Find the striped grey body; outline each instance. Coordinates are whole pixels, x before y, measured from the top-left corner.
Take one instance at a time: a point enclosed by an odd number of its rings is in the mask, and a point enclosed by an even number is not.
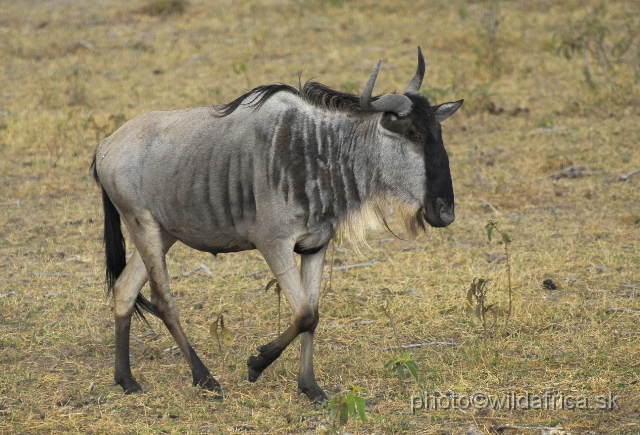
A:
[[[376,211],[381,200],[392,197],[409,210],[408,227],[415,229],[426,221],[437,227],[453,222],[453,194],[447,157],[442,142],[439,122],[452,114],[463,103],[459,102],[433,107],[415,91],[415,77],[405,95],[395,94],[380,98],[370,97],[377,69],[360,99],[309,82],[299,91],[284,85],[261,86],[228,105],[149,113],[131,120],[99,145],[94,160],[95,176],[102,186],[105,206],[105,240],[107,252],[107,276],[114,292],[116,323],[116,380],[128,393],[141,389],[130,373],[128,349],[131,312],[141,307],[159,316],[168,327],[191,366],[194,383],[221,394],[220,386],[210,375],[184,336],[170,293],[164,255],[177,239],[194,248],[214,254],[259,249],[277,278],[293,310],[294,322],[279,338],[259,349],[259,355],[249,358],[249,379],[254,381],[297,335],[302,334],[302,355],[298,386],[312,400],[326,400],[326,395],[316,383],[312,363],[313,336],[318,320],[318,293],[326,247],[340,226],[359,229],[367,212]],[[125,268],[118,226],[109,220],[123,219],[138,250]],[[148,277],[151,285],[151,301],[147,301],[138,294]],[[301,271],[296,266],[294,251],[302,255]],[[419,53],[418,75],[425,65]]]
[[[379,159],[386,157],[399,168],[408,169],[401,160],[415,161],[419,155],[402,157],[394,149],[383,150],[385,139],[376,129],[379,116],[350,116],[341,112],[331,112],[314,107],[292,94],[282,93],[271,98],[257,111],[251,106],[242,106],[225,118],[212,117],[213,109],[208,107],[151,113],[137,117],[101,144],[97,151],[96,165],[101,183],[114,203],[125,202],[149,209],[162,226],[184,243],[194,248],[214,253],[231,252],[255,248],[260,238],[267,234],[293,238],[302,249],[320,247],[331,239],[342,219],[389,186],[391,180],[385,180],[385,169],[394,173],[395,168],[381,167]],[[419,160],[407,183],[416,175],[424,180],[424,166]],[[418,202],[423,195],[424,183],[417,183]],[[109,186],[108,179],[124,184],[119,187]],[[144,132],[131,141],[130,136],[139,132]]]

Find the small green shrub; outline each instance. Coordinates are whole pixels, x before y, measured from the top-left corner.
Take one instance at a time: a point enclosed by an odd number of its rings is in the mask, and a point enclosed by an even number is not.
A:
[[[556,32],[555,40],[559,41],[555,52],[570,61],[579,54],[583,59],[583,73],[586,83],[594,90],[601,86],[603,81],[612,90],[622,85],[620,75],[623,71],[631,66],[635,71],[634,81],[636,85],[640,82],[640,47],[638,42],[640,38],[640,14],[629,8],[625,9],[625,16],[615,17],[610,14],[606,3],[602,1],[588,11],[582,19],[575,21],[571,19]]]
[[[467,301],[470,307],[473,308],[476,316],[482,323],[485,334],[488,334],[487,323],[487,314],[492,313],[494,321],[493,326],[497,323],[498,312],[495,307],[495,303],[491,304],[487,304],[487,294],[488,290],[485,285],[490,281],[483,278],[474,278],[467,293]]]
[[[217,316],[215,321],[211,323],[209,331],[211,336],[218,345],[220,353],[224,355],[223,348],[223,344],[228,349],[231,344],[232,338],[231,332],[229,330],[225,325],[224,322],[223,312],[219,312]],[[220,335],[222,335],[222,340],[220,339]],[[220,332],[218,332],[218,328],[220,328]]]
[[[364,388],[351,384],[348,391],[344,391],[334,395],[328,405],[334,418],[331,430],[329,433],[337,433],[337,427],[347,424],[347,423],[350,416],[358,416],[363,424],[365,421],[365,415],[366,405],[364,400],[360,395],[366,394],[367,390]]]
[[[507,269],[508,281],[508,294],[509,300],[508,309],[506,315],[505,326],[509,327],[508,326],[509,321],[512,314],[512,291],[511,268],[509,249],[508,250],[509,245],[512,241],[509,235],[498,228],[498,222],[490,220],[485,227],[489,242],[492,238],[492,234],[494,230],[501,235],[501,241],[504,245]]]
[[[385,369],[392,370],[396,372],[402,381],[407,379],[406,371],[408,371],[414,379],[416,383],[420,383],[419,382],[418,370],[416,364],[412,359],[412,355],[408,353],[404,353],[403,355],[399,357],[393,358],[387,362],[384,366]]]

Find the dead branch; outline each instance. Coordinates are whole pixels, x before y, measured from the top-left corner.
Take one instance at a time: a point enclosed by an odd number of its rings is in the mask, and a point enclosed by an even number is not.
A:
[[[0,203],[0,206],[11,206],[16,205],[19,207],[21,207],[21,200],[16,200],[18,201],[8,202]]]
[[[640,310],[636,310],[627,308],[611,307],[610,307],[606,310],[608,313],[613,312],[621,312],[635,314],[640,314]]]
[[[359,263],[351,265],[342,266],[334,267],[331,269],[335,272],[336,271],[341,271],[350,269],[354,268],[367,267],[371,267],[377,259],[373,259],[365,263]]]
[[[66,277],[71,276],[71,274],[66,272],[55,273],[39,272],[35,272],[34,274],[35,276],[46,277]]]
[[[534,426],[519,426],[511,425],[507,424],[507,425],[502,426],[495,429],[499,434],[507,430],[530,430],[541,431],[541,435],[571,435],[561,426],[554,427]]]
[[[632,177],[634,175],[640,173],[640,169],[636,169],[625,174],[620,175],[618,178],[619,181],[626,181]]]
[[[494,213],[499,215],[500,214],[496,207],[491,204],[490,202],[482,198],[478,198],[478,199],[482,204],[486,206]]]
[[[207,274],[208,275],[212,275],[212,273],[210,269],[205,265],[204,264],[200,264],[200,265],[193,269],[183,274],[185,276],[189,276],[201,270]]]

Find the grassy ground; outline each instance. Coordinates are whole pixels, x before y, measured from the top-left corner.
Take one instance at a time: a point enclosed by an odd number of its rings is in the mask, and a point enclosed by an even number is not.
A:
[[[340,433],[462,434],[474,423],[482,433],[536,433],[611,434],[640,433],[639,377],[640,263],[640,173],[622,181],[619,176],[640,168],[640,98],[634,76],[640,54],[634,31],[640,9],[634,2],[608,1],[605,12],[591,2],[537,1],[533,2],[415,1],[386,6],[370,1],[191,1],[182,14],[153,16],[143,0],[0,2],[0,433],[321,433],[335,422],[330,410],[295,394],[299,344],[295,342],[255,385],[246,381],[246,358],[277,333],[278,310],[276,293],[263,291],[272,274],[256,251],[212,257],[177,245],[168,258],[173,288],[188,336],[228,393],[225,402],[215,402],[190,385],[190,373],[167,331],[154,319],[151,328],[135,323],[131,348],[133,372],[146,392],[128,397],[111,385],[114,341],[111,302],[103,296],[100,193],[87,172],[95,145],[124,121],[146,111],[228,102],[250,87],[279,81],[296,84],[298,72],[344,91],[359,92],[378,58],[384,61],[376,90],[403,90],[415,69],[416,46],[421,44],[428,62],[424,91],[436,101],[466,98],[464,109],[446,122],[445,134],[456,192],[457,222],[445,230],[430,229],[415,241],[402,241],[382,232],[369,235],[372,248],[358,255],[348,242],[330,252],[335,267],[374,261],[372,266],[333,271],[332,287],[323,294],[316,348],[316,376],[331,396],[346,391],[351,383],[366,388],[366,423],[351,419]],[[549,391],[579,397],[617,396],[618,409],[447,409],[410,411],[411,397],[439,392],[542,395]],[[466,292],[474,278],[491,278],[487,303],[499,303],[498,324],[485,330],[467,305]],[[513,314],[506,327],[507,279],[502,244],[488,241],[484,228],[490,218],[511,235]],[[419,381],[403,381],[383,365],[406,351],[418,367]],[[209,334],[209,325],[222,310],[233,341],[221,351]],[[608,57],[574,49],[585,42],[605,47]],[[588,166],[574,178],[553,176],[569,166]],[[214,274],[186,273],[204,263]],[[547,278],[558,284],[554,291],[542,287]],[[393,347],[402,344],[424,344],[404,351]],[[620,55],[625,40],[636,44]],[[283,325],[289,321],[288,310],[283,306]]]

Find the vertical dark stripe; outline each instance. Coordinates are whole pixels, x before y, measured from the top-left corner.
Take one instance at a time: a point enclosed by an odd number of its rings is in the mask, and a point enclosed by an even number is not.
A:
[[[243,221],[244,217],[244,204],[244,190],[242,182],[246,174],[242,167],[242,152],[238,151],[236,158],[236,176],[235,199],[234,197],[236,203],[235,208],[239,213],[238,219]]]
[[[269,159],[271,163],[271,180],[273,188],[277,189],[280,185],[283,178],[287,178],[289,168],[291,168],[291,142],[294,140],[292,130],[295,123],[295,110],[289,110],[284,113],[277,124],[272,144],[272,149]]]
[[[254,172],[253,159],[251,155],[248,155],[247,157],[245,170],[243,170],[243,178],[245,181],[244,189],[245,187],[245,192],[244,196],[246,209],[245,210],[245,214],[250,214],[251,218],[255,218],[256,210],[254,187]]]
[[[323,125],[317,126],[312,119],[308,119],[305,127],[304,136],[305,140],[303,146],[304,151],[305,171],[305,189],[309,202],[310,216],[315,223],[322,219],[322,201],[318,185],[318,166],[317,155],[318,143],[317,130],[322,129]]]
[[[350,153],[345,153],[341,163],[343,177],[343,181],[345,188],[345,194],[347,203],[352,207],[359,205],[360,201],[360,197],[358,191],[358,185],[353,168],[353,158],[351,155],[357,151],[355,149],[357,145],[355,140],[351,137],[350,144],[352,144]]]
[[[332,147],[337,145],[337,140],[334,144],[333,136],[335,132],[327,122],[322,122],[321,128],[316,129],[316,139],[318,143],[318,152],[316,159],[318,169],[316,175],[316,181],[320,194],[322,205],[322,215],[328,217],[333,217],[334,211],[333,202],[334,204],[334,195],[331,188],[330,172],[328,166],[327,158]]]
[[[298,128],[302,125],[304,129],[304,121],[299,118],[303,118],[298,115],[298,122],[293,121],[291,125],[291,139],[288,145],[288,161],[286,167],[286,175],[289,179],[290,187],[293,192],[293,200],[304,212],[306,216],[305,223],[308,219],[310,210],[309,205],[309,199],[306,192],[305,187],[306,176],[304,156],[304,133]]]
[[[220,203],[213,203],[212,201],[218,197],[215,195],[216,198],[212,198],[212,182],[216,183],[215,175],[212,180],[212,171],[215,171],[214,161],[213,156],[214,150],[213,146],[208,146],[205,156],[206,162],[205,169],[203,177],[203,187],[205,207],[207,206],[206,215],[210,217],[214,226],[219,228],[219,222],[216,211],[220,207]]]
[[[237,171],[233,170],[232,163],[232,153],[227,154],[225,169],[227,170],[226,175],[226,179],[224,179],[225,183],[223,190],[224,192],[224,201],[227,205],[225,207],[225,216],[229,223],[235,228],[235,223],[233,213],[233,199],[236,193],[232,190],[236,186],[233,179],[234,176],[237,176]]]
[[[339,146],[330,147],[330,159],[329,163],[330,171],[331,186],[333,194],[334,207],[339,214],[347,209],[346,199],[344,194],[345,190],[342,173],[342,168],[340,162],[340,160],[345,157],[342,155],[341,144],[336,144]]]
[[[216,211],[216,215],[223,224],[226,223],[228,210],[230,205],[227,182],[229,175],[228,157],[225,163],[216,165],[219,171],[215,180],[216,184],[213,188],[217,193],[216,197],[220,197],[220,202]],[[225,158],[222,156],[217,157],[220,159]]]

